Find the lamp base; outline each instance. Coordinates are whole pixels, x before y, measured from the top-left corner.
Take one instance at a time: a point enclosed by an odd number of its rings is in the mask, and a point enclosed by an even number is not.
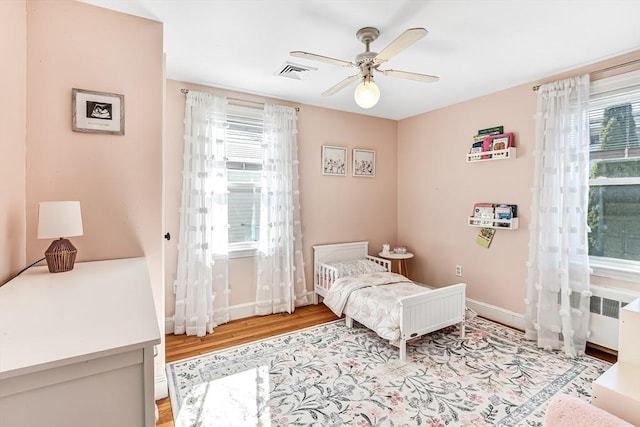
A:
[[[77,250],[68,239],[61,238],[53,241],[49,247],[45,252],[45,256],[49,271],[52,273],[66,272],[67,271],[73,270],[76,256]]]

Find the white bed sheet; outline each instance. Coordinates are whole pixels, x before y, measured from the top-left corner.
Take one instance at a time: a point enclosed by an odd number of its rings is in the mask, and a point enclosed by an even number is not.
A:
[[[395,344],[400,340],[400,304],[399,299],[407,296],[430,292],[431,290],[412,282],[404,276],[394,273],[384,272],[366,274],[338,279],[332,285],[324,299],[324,303],[338,316],[345,314],[375,332],[381,337]]]

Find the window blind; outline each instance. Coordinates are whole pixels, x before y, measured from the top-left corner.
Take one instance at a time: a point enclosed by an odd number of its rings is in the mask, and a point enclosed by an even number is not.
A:
[[[260,185],[262,165],[263,145],[264,111],[260,109],[237,105],[228,105],[227,116],[226,149],[229,197],[228,201],[229,241],[232,250],[234,244],[248,243],[257,241],[259,237],[260,211]]]
[[[592,160],[636,157],[640,157],[640,140],[639,136],[640,130],[640,72],[633,72],[620,76],[593,82],[591,88],[589,115],[590,129],[590,156]]]

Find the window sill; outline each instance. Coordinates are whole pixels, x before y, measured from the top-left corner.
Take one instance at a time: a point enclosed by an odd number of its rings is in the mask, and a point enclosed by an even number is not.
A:
[[[602,277],[631,282],[636,283],[640,283],[640,262],[624,260],[612,260],[611,258],[595,257],[591,256],[590,259],[590,266],[592,271],[591,275]]]
[[[241,258],[256,257],[258,253],[257,245],[251,245],[254,247],[247,247],[247,245],[243,245],[242,247],[238,247],[236,248],[230,247],[229,250],[228,258],[231,259]]]

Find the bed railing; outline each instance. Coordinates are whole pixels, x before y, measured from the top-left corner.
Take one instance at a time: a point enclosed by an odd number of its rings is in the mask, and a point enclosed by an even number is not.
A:
[[[338,269],[328,264],[322,263],[315,263],[314,282],[315,291],[314,296],[314,304],[318,304],[317,295],[324,297],[332,284],[340,277],[339,274]],[[391,271],[391,261],[377,257],[368,255],[364,258],[384,267],[387,271]]]
[[[386,268],[386,270],[390,272],[391,270],[391,261],[386,259],[381,258],[367,255],[366,259],[370,260],[376,263],[377,264],[381,265]]]
[[[331,285],[338,277],[338,269],[327,264],[321,263],[316,265],[316,292],[325,298],[327,292]]]

